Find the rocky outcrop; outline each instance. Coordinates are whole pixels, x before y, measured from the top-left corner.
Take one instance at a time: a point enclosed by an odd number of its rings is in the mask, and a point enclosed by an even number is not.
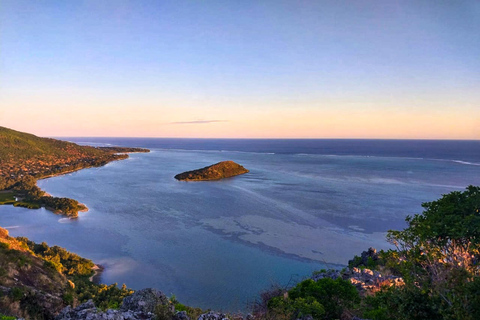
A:
[[[231,177],[238,175],[244,174],[250,172],[242,166],[232,161],[223,161],[207,167],[202,168],[197,170],[189,171],[176,175],[175,179],[183,181],[197,181],[218,180]]]
[[[163,306],[168,309],[168,319],[177,320],[190,320],[186,312],[182,311],[174,313],[173,307],[166,296],[161,292],[155,289],[149,288],[137,291],[123,300],[122,307],[118,310],[114,310],[110,309],[105,311],[98,309],[91,300],[75,308],[69,306],[63,309],[54,320],[141,320],[151,320],[155,319],[155,312],[159,310],[158,306]],[[211,311],[199,316],[197,320],[230,320],[225,314]]]
[[[225,314],[213,312],[214,311],[210,311],[210,312],[200,315],[197,320],[229,320]]]
[[[125,311],[129,310],[137,312],[142,312],[146,313],[151,312],[152,314],[155,310],[155,307],[160,304],[163,305],[168,305],[169,301],[167,297],[161,292],[155,289],[151,288],[147,288],[135,292],[135,293],[123,299],[121,310]]]
[[[170,304],[167,297],[161,292],[155,289],[149,288],[137,291],[130,296],[124,298],[122,306],[120,310],[110,310],[102,311],[95,307],[94,303],[90,300],[75,308],[69,306],[63,309],[55,319],[58,320],[79,320],[83,319],[87,320],[106,320],[132,320],[141,319],[146,320],[155,318],[154,313],[158,305],[163,305],[170,308]]]
[[[403,278],[391,275],[385,275],[377,271],[371,270],[366,268],[362,269],[354,267],[352,268],[347,268],[343,270],[328,270],[324,272],[317,272],[311,277],[315,282],[323,278],[329,278],[334,279],[341,278],[350,281],[357,289],[362,294],[375,292],[379,290],[383,287],[398,286],[403,286],[404,284]]]
[[[190,316],[189,318],[186,311],[179,311],[177,312],[176,312],[173,318],[173,320],[190,320]]]
[[[145,320],[154,319],[154,314],[152,313],[136,312],[128,310],[129,311],[114,310],[110,309],[103,312],[96,308],[93,302],[91,300],[81,305],[76,308],[72,308],[69,306],[63,309],[60,313],[55,319],[58,320],[78,320],[82,319],[89,320],[130,320],[144,319]]]

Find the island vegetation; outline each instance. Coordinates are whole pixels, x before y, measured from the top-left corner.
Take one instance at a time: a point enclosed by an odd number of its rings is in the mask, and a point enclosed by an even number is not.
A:
[[[175,179],[183,181],[199,181],[218,180],[235,176],[243,174],[250,172],[242,166],[232,161],[223,161],[210,166],[199,169],[191,171],[184,172],[176,175]]]
[[[41,138],[34,135],[13,130],[0,126],[0,204],[7,204],[34,209],[44,207],[54,212],[71,217],[77,217],[79,211],[87,210],[86,206],[73,199],[54,197],[47,194],[36,185],[37,180],[86,168],[102,166],[112,161],[128,158],[127,152],[149,152],[149,149],[137,148],[111,147],[102,147],[80,146],[74,143],[48,138]]]
[[[425,203],[423,213],[406,217],[407,227],[400,231],[389,231],[387,239],[396,249],[378,252],[371,248],[349,261],[348,267],[342,270],[321,270],[290,288],[276,287],[262,293],[252,308],[248,319],[267,320],[303,320],[360,319],[383,320],[389,319],[404,320],[423,320],[432,319],[471,320],[480,319],[480,187],[469,186],[464,192],[455,191],[436,201]],[[96,310],[94,304],[101,310],[122,306],[122,299],[134,293],[124,285],[120,288],[115,285],[98,285],[91,282],[93,262],[56,246],[50,247],[46,243],[37,244],[23,237],[15,238],[8,237],[6,230],[0,228],[0,303],[0,313],[36,319],[50,319],[63,306],[68,304],[74,306],[91,299],[89,310]],[[154,313],[148,319],[176,320],[181,319],[244,319],[236,315],[227,315],[211,312],[207,314],[200,309],[186,306],[177,301],[174,295],[167,299],[164,294],[156,294],[150,289],[140,290],[140,296],[150,292],[163,302],[151,309]],[[78,311],[70,309],[65,314],[71,315]],[[45,311],[45,301],[53,311]],[[86,306],[79,309],[84,315]]]

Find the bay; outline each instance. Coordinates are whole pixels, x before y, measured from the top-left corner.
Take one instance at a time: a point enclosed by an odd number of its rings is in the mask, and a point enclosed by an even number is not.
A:
[[[125,284],[135,289],[155,287],[189,305],[230,311],[241,310],[272,284],[287,285],[310,275],[313,270],[329,267],[341,267],[356,254],[369,247],[388,248],[385,236],[387,229],[403,229],[405,216],[422,212],[421,203],[434,200],[451,191],[459,191],[471,184],[480,185],[480,145],[478,141],[400,141],[362,140],[239,140],[104,138],[66,138],[81,144],[134,146],[150,148],[153,152],[146,154],[131,154],[129,159],[40,181],[38,186],[53,195],[75,198],[90,208],[76,220],[65,219],[43,209],[37,210],[0,206],[0,226],[8,228],[12,236],[26,236],[37,242],[45,241],[50,245],[58,245],[106,266],[101,282]],[[224,160],[234,160],[249,169],[250,173],[222,181],[204,182],[180,182],[172,178],[175,174],[209,165]]]

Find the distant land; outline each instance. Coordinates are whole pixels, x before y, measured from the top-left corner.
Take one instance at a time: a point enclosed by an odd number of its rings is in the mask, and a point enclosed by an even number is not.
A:
[[[0,126],[0,204],[9,204],[34,209],[43,207],[56,213],[65,215],[69,217],[78,217],[78,212],[88,210],[86,206],[73,199],[54,197],[47,194],[36,185],[36,180],[75,171],[85,168],[102,166],[112,161],[120,160],[128,158],[127,152],[149,152],[148,149],[138,148],[81,146],[74,143],[55,139],[38,137],[34,135],[13,130]]]
[[[210,166],[199,169],[191,171],[184,172],[176,175],[175,179],[183,181],[201,181],[218,180],[235,176],[243,174],[250,172],[242,166],[232,161],[223,161]]]

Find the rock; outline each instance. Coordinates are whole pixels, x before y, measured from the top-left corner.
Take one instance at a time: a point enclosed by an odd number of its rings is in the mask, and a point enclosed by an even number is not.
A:
[[[128,310],[136,312],[152,313],[155,311],[155,307],[159,304],[166,305],[170,304],[168,298],[161,292],[155,289],[150,288],[146,288],[135,292],[135,293],[128,297],[124,298],[121,310],[125,311]]]
[[[84,303],[73,309],[71,306],[68,306],[61,310],[61,312],[54,318],[57,320],[80,319],[83,319],[92,318],[92,316],[97,314],[97,310],[92,300],[89,300],[85,303]]]
[[[186,311],[179,311],[178,313],[177,311],[173,318],[173,320],[190,320],[190,319],[187,314]]]
[[[354,267],[352,268],[347,268],[342,271],[336,270],[327,270],[323,272],[315,272],[311,278],[312,280],[317,281],[324,278],[336,279],[340,277],[344,280],[347,280],[355,286],[360,293],[371,292],[377,292],[381,287],[399,286],[403,286],[404,282],[402,278],[391,275],[386,276],[377,271],[372,270],[365,268],[362,269]]]
[[[226,316],[225,314],[213,312],[214,311],[210,311],[210,312],[200,315],[197,320],[229,320]]]
[[[154,289],[144,289],[136,292],[131,296],[124,298],[122,308],[119,310],[114,310],[110,309],[103,312],[96,308],[92,300],[90,300],[73,309],[69,306],[63,309],[55,318],[55,320],[153,320],[155,317],[154,312],[156,304],[162,304],[169,303],[168,300],[163,293]],[[190,320],[188,318],[180,318],[177,320]]]
[[[243,174],[250,172],[242,166],[232,161],[223,161],[210,166],[195,170],[182,173],[175,176],[175,179],[183,181],[196,181],[217,180]]]
[[[330,269],[323,272],[315,272],[312,277],[312,280],[317,281],[323,278],[330,278],[334,280],[340,277],[342,277],[341,271],[340,270]]]
[[[95,306],[92,300],[91,299],[86,302],[80,305],[74,310],[79,311],[87,309],[91,309],[95,308]]]

